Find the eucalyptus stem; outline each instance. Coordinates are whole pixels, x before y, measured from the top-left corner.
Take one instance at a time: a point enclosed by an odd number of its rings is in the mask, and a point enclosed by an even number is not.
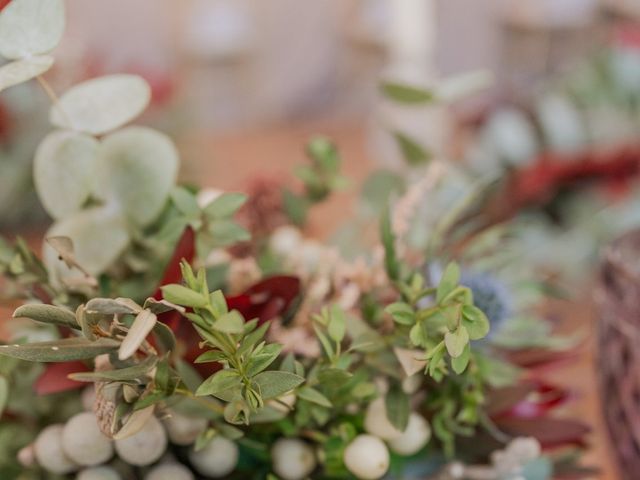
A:
[[[59,98],[55,92],[52,87],[48,82],[42,75],[38,75],[36,78],[39,84],[46,94],[50,100],[54,107],[58,109],[64,118],[66,122],[71,129],[72,123],[70,118],[62,108],[60,104]]]

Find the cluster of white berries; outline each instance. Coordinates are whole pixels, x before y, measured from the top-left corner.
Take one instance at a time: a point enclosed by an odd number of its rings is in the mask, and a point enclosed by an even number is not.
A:
[[[193,446],[198,436],[208,427],[207,419],[190,417],[173,411],[162,421],[152,415],[137,433],[122,439],[112,440],[101,432],[95,415],[91,412],[78,413],[63,424],[50,425],[41,431],[34,443],[20,452],[19,459],[25,466],[35,462],[49,472],[62,475],[77,472],[77,480],[118,480],[122,478],[118,470],[107,464],[115,454],[127,464],[139,467],[151,467],[146,471],[145,480],[194,480],[194,474],[185,466],[163,458],[169,442],[181,446],[191,446],[189,457],[192,466],[199,474],[213,478],[225,477],[235,469],[239,455],[238,447],[234,442],[218,435],[202,449],[197,452]]]
[[[541,454],[541,447],[539,442],[535,438],[529,437],[518,437],[509,442],[505,449],[493,452],[491,456],[492,465],[497,477],[502,480],[524,480],[522,473],[525,466],[530,462],[538,458]]]

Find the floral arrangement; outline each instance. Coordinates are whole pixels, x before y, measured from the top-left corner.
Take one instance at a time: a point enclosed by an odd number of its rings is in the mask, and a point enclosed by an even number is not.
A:
[[[41,203],[54,221],[46,236],[41,260],[22,239],[0,242],[0,265],[5,296],[24,300],[6,326],[12,339],[0,347],[0,476],[4,479],[43,478],[185,480],[197,478],[340,479],[412,478],[530,480],[577,472],[574,460],[588,430],[583,424],[549,414],[568,399],[567,392],[539,381],[526,370],[566,347],[562,339],[550,338],[547,324],[536,315],[525,283],[499,271],[488,261],[501,247],[501,237],[485,231],[461,242],[468,195],[423,219],[418,209],[425,194],[441,198],[455,172],[436,160],[393,202],[390,189],[368,186],[364,197],[384,204],[375,243],[354,258],[305,236],[303,226],[308,210],[345,184],[336,147],[321,136],[307,146],[310,164],[299,169],[300,190],[276,183],[257,183],[255,196],[177,185],[179,156],[169,137],[143,126],[125,126],[144,110],[150,99],[149,85],[136,75],[110,75],[84,81],[58,97],[42,75],[53,63],[52,52],[65,29],[63,0],[12,0],[0,13],[0,54],[11,61],[0,68],[0,89],[36,78],[52,102],[49,118],[56,130],[46,136],[35,152],[33,178]],[[517,334],[523,324],[535,329],[526,337]],[[417,237],[411,233],[416,222],[424,225]]]

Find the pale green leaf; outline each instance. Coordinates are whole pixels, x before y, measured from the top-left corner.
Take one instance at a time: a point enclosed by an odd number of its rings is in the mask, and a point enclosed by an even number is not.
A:
[[[332,403],[321,393],[317,390],[307,386],[298,389],[296,393],[298,397],[309,402],[325,407],[330,408],[332,407]]]
[[[345,312],[337,305],[333,305],[330,312],[330,317],[328,327],[328,333],[331,338],[338,343],[342,342],[345,334],[346,328],[346,321]]]
[[[0,55],[10,59],[18,59],[48,53],[56,47],[62,37],[65,24],[65,15],[64,4],[62,0],[13,0],[0,12]]]
[[[247,376],[252,377],[261,372],[271,365],[276,359],[282,350],[282,346],[278,344],[271,344],[264,347],[258,354],[252,355],[247,363],[246,372]]]
[[[445,345],[450,356],[454,358],[461,356],[465,348],[469,342],[469,336],[467,330],[464,326],[459,326],[455,331],[451,332],[447,332],[445,335]]]
[[[128,382],[143,378],[145,375],[149,375],[151,371],[156,365],[158,361],[158,357],[147,357],[145,360],[133,366],[111,370],[106,370],[91,372],[81,372],[69,374],[68,378],[81,382],[88,382],[111,381]]]
[[[163,298],[169,302],[188,307],[203,307],[207,305],[207,298],[202,294],[179,284],[170,284],[162,287],[161,288],[163,294]]]
[[[490,327],[490,322],[484,313],[477,307],[473,305],[464,305],[462,308],[463,324],[468,332],[469,336],[472,340],[478,340],[485,337],[489,333]]]
[[[25,360],[39,362],[61,362],[75,360],[89,359],[104,353],[109,353],[118,348],[120,342],[110,339],[102,338],[94,342],[92,342],[82,337],[74,337],[55,341],[41,342],[22,345],[0,345],[0,355],[4,355]]]
[[[98,194],[121,209],[124,215],[139,226],[145,226],[155,220],[164,208],[176,180],[179,161],[177,150],[169,137],[152,129],[141,127],[128,127],[105,138],[100,151],[99,162]]]
[[[286,393],[295,388],[304,382],[304,378],[293,373],[281,371],[267,371],[256,375],[253,379],[264,401],[266,400],[278,397]]]
[[[121,429],[117,433],[113,435],[113,440],[121,440],[132,436],[141,431],[154,412],[155,406],[151,405],[143,409],[133,411],[125,421]]]
[[[125,360],[132,356],[139,348],[141,344],[145,341],[147,335],[151,332],[157,321],[157,316],[148,310],[142,310],[136,317],[121,344],[118,355],[119,360]]]
[[[115,212],[108,208],[96,207],[79,213],[54,224],[46,235],[48,237],[65,236],[72,239],[75,251],[75,259],[92,275],[96,276],[103,272],[113,264],[124,251],[130,240],[126,224],[122,218]],[[59,255],[50,245],[45,245],[44,250],[45,262],[50,272],[55,272],[54,276],[65,278],[77,276],[77,272],[73,272],[59,259]]]
[[[45,304],[25,304],[15,310],[13,314],[13,318],[29,318],[35,321],[78,329],[79,327],[74,313],[64,308]]]
[[[461,355],[452,359],[451,362],[453,370],[458,374],[463,373],[466,368],[468,364],[470,359],[471,353],[470,345],[467,343]]]
[[[381,89],[384,95],[390,99],[400,103],[411,104],[415,105],[429,103],[435,99],[432,91],[421,87],[397,83],[398,82],[385,82],[381,85]]]
[[[458,286],[460,279],[460,269],[456,262],[452,262],[447,265],[445,270],[437,288],[437,301],[440,302],[451,292]]]
[[[204,211],[206,216],[213,218],[223,218],[231,216],[234,213],[247,201],[247,195],[240,193],[225,193],[219,196],[205,207]]]
[[[385,308],[385,312],[389,313],[393,318],[396,323],[403,325],[413,325],[415,322],[415,313],[412,307],[408,304],[404,302],[396,302],[389,305]]]
[[[117,74],[95,78],[76,85],[63,94],[58,103],[51,108],[50,115],[50,120],[53,125],[64,128],[68,128],[94,135],[102,135],[122,126],[137,117],[147,106],[151,98],[151,90],[147,82],[140,76],[128,74]]]
[[[91,194],[93,182],[92,178],[95,173],[99,143],[90,136],[70,131],[57,131],[50,134],[42,141],[37,150],[34,161],[34,181],[36,190],[43,205],[49,214],[56,219],[64,218],[70,214],[80,210]]]
[[[54,62],[53,57],[46,55],[17,60],[4,65],[0,69],[0,91],[15,85],[22,83],[38,76],[50,69]]]
[[[410,410],[410,403],[408,395],[401,389],[399,385],[393,385],[386,394],[385,401],[386,415],[391,424],[398,430],[402,432],[406,430],[409,418]]]
[[[0,417],[1,417],[8,402],[9,396],[9,385],[8,381],[5,377],[0,375]]]
[[[241,385],[241,379],[237,372],[233,370],[222,370],[217,372],[204,381],[196,391],[196,396],[203,396],[212,395],[226,401],[231,401],[235,392],[238,390]]]
[[[244,329],[244,319],[240,313],[236,309],[222,315],[213,323],[212,327],[215,329],[225,333],[236,334],[243,333]]]
[[[85,308],[86,311],[92,313],[97,313],[105,315],[114,315],[137,314],[143,309],[137,304],[130,299],[120,298],[115,299],[103,298],[92,298],[86,303]]]

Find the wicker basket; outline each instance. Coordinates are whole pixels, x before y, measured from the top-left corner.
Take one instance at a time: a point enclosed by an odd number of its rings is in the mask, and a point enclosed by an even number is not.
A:
[[[640,473],[640,229],[623,236],[608,247],[604,252],[596,298],[600,309],[600,320],[598,330],[599,377],[606,421],[618,461],[623,480],[638,480]]]

